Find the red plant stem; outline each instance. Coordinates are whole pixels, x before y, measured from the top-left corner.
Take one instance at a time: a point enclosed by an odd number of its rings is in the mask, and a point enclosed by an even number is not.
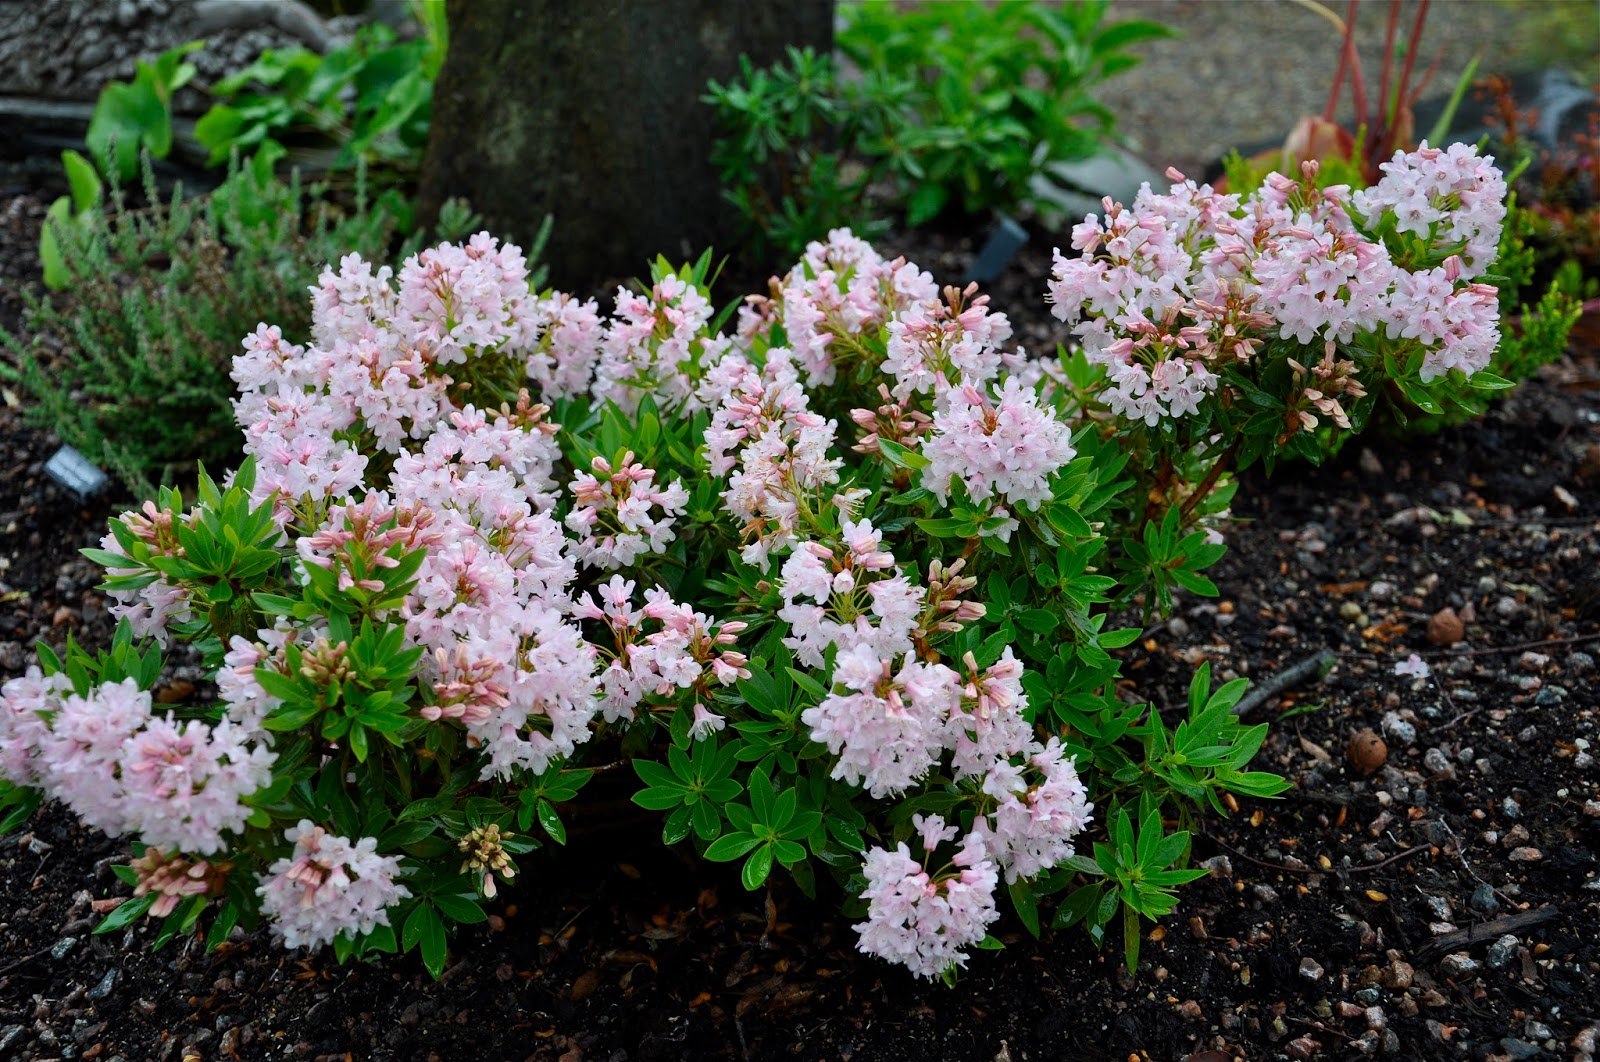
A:
[[[1348,69],[1352,30],[1352,23],[1346,20],[1343,43],[1340,52],[1339,62],[1324,109],[1323,116],[1324,121],[1333,122],[1341,88]]]
[[[1407,91],[1416,58],[1420,48],[1420,44],[1430,0],[1420,0],[1410,36],[1407,42],[1406,56],[1399,82],[1396,89],[1397,95],[1403,98],[1409,96]]]
[[[1401,7],[1401,0],[1391,0],[1384,44],[1380,94],[1380,105],[1383,109],[1385,125],[1393,124],[1398,108],[1398,102],[1391,108],[1391,78],[1393,70],[1394,47]]]
[[[1350,0],[1347,16],[1346,27],[1345,50],[1351,67],[1351,86],[1354,105],[1356,126],[1359,129],[1370,125],[1367,107],[1366,86],[1358,52],[1355,43],[1355,24],[1358,0]],[[1365,146],[1358,143],[1358,148]]]

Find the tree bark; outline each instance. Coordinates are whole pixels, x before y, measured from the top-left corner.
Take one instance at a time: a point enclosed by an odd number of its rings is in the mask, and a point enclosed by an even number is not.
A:
[[[589,291],[644,272],[657,253],[681,261],[711,246],[724,247],[733,229],[710,159],[714,136],[712,111],[701,99],[708,79],[726,80],[737,73],[741,53],[763,66],[782,57],[786,44],[832,50],[833,0],[464,0],[449,0],[450,49],[435,89],[430,139],[421,176],[418,217],[427,224],[446,197],[464,196],[496,235],[527,245],[547,213],[556,219],[546,252],[553,284],[570,290]]]

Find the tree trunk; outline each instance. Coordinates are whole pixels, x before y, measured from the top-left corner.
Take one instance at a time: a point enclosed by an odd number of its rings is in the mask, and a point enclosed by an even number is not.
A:
[[[657,253],[681,261],[711,246],[724,247],[733,228],[710,159],[714,135],[711,108],[700,100],[708,79],[726,80],[737,73],[741,53],[763,66],[782,57],[786,44],[831,51],[833,0],[465,0],[449,0],[450,48],[436,86],[430,139],[422,171],[419,212],[425,224],[448,196],[464,196],[496,235],[527,245],[547,213],[556,219],[546,254],[554,284],[570,290],[589,291],[644,272]]]

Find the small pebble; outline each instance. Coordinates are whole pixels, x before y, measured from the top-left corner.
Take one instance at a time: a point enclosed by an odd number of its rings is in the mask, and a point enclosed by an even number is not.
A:
[[[1465,952],[1456,952],[1445,956],[1440,962],[1440,970],[1448,977],[1457,979],[1469,976],[1476,972],[1480,964]]]
[[[1431,775],[1454,777],[1454,769],[1448,757],[1443,750],[1437,747],[1431,747],[1424,753],[1424,765]]]
[[[1303,957],[1299,966],[1299,973],[1302,978],[1312,982],[1320,982],[1325,974],[1324,967],[1311,957]]]
[[[1520,943],[1514,935],[1507,934],[1499,938],[1488,947],[1486,954],[1486,958],[1490,966],[1495,969],[1505,969],[1516,959]]]
[[[1415,742],[1417,734],[1415,725],[1405,719],[1396,712],[1389,712],[1383,716],[1381,725],[1384,736],[1391,741],[1403,746],[1408,746]]]
[[[1510,857],[1511,861],[1522,863],[1531,863],[1540,861],[1544,857],[1542,851],[1535,847],[1519,847],[1512,850]]]
[[[71,936],[66,936],[57,941],[51,949],[50,954],[51,959],[58,961],[62,960],[74,949],[78,942],[78,938]]]
[[[100,980],[87,994],[87,998],[92,1001],[101,1001],[111,994],[115,987],[119,972],[114,968],[107,971]]]

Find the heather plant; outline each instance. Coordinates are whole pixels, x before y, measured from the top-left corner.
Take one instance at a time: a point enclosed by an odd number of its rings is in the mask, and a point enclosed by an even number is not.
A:
[[[1082,923],[1097,942],[1118,919],[1131,965],[1145,919],[1174,909],[1198,816],[1283,791],[1283,779],[1249,767],[1267,732],[1234,713],[1246,684],[1196,673],[1185,704],[1168,709],[1124,700],[1116,651],[1136,640],[1114,603],[1213,591],[1202,574],[1224,551],[1207,516],[1228,492],[1214,453],[1231,432],[1267,456],[1357,427],[1337,403],[1397,387],[1397,399],[1465,386],[1493,342],[1496,306],[1471,280],[1497,245],[1496,175],[1483,159],[1426,151],[1396,159],[1392,181],[1359,198],[1280,178],[1248,205],[1185,182],[1078,228],[1080,259],[1059,261],[1050,294],[1083,345],[1063,363],[1032,361],[1010,343],[1010,322],[974,289],[938,288],[927,273],[841,230],[816,243],[767,293],[717,313],[707,294],[709,258],[676,269],[663,260],[603,318],[596,302],[530,289],[522,253],[485,235],[415,254],[396,273],[351,254],[319,277],[307,345],[264,323],[247,337],[232,369],[247,461],[221,485],[203,477],[192,505],[173,491],[115,520],[98,551],[121,624],[110,651],[52,653],[2,690],[0,760],[16,819],[45,794],[140,847],[121,875],[134,889],[102,929],[160,916],[159,938],[266,923],[288,947],[332,945],[340,958],[415,948],[436,975],[443,967],[448,923],[474,923],[533,847],[567,841],[562,809],[603,776],[638,780],[633,802],[662,815],[662,840],[736,866],[747,889],[786,873],[804,893],[841,896],[863,950],[925,977],[953,976],[1008,907],[1031,932]],[[215,677],[216,701],[169,707],[149,695],[173,642],[190,641]],[[1189,482],[1155,491],[1143,462]]]
[[[193,483],[198,465],[231,466],[242,456],[231,409],[228,370],[239,337],[268,315],[294,336],[308,336],[311,316],[304,295],[317,277],[317,263],[351,252],[381,257],[395,238],[398,197],[390,192],[371,200],[361,179],[344,207],[319,186],[303,187],[297,175],[275,177],[271,152],[234,165],[226,182],[206,196],[161,195],[147,166],[143,208],[129,205],[117,184],[103,189],[90,171],[83,173],[85,208],[73,225],[47,220],[62,292],[30,301],[25,337],[0,331],[0,378],[19,382],[33,400],[30,415],[115,477],[131,495],[150,498],[160,483]],[[458,202],[440,219],[443,230],[466,231],[473,219]]]

